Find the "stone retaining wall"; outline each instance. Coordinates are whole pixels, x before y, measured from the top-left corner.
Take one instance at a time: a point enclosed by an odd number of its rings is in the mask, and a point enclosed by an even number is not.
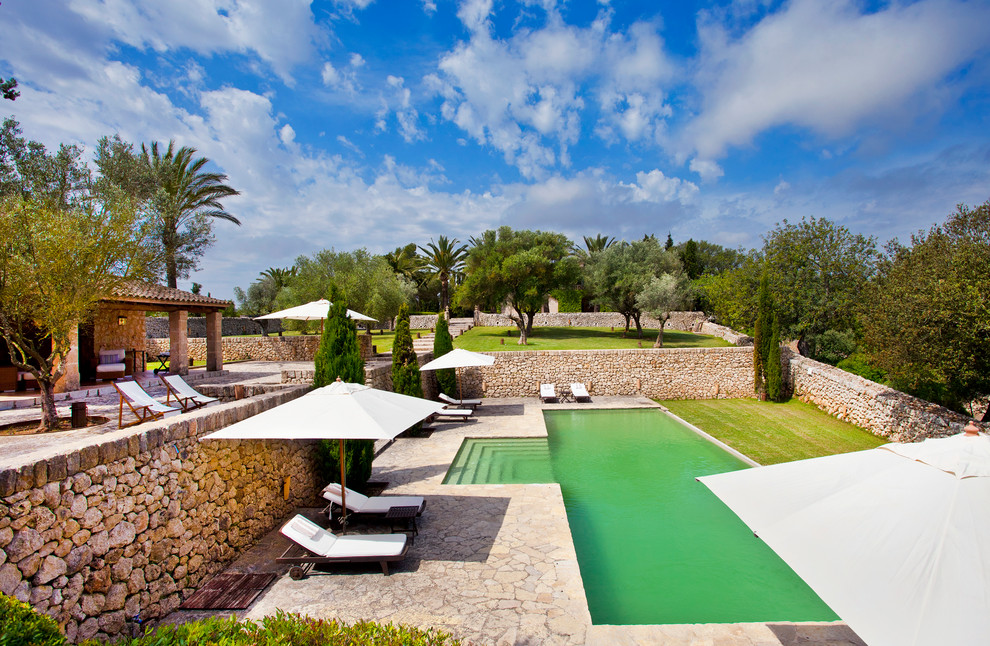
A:
[[[176,609],[204,580],[217,573],[297,507],[316,505],[317,488],[311,441],[198,441],[201,436],[306,393],[306,388],[289,388],[277,393],[210,407],[165,421],[108,433],[84,448],[0,471],[0,590],[57,619],[70,641],[128,635],[135,614],[143,620],[158,618]]]
[[[392,391],[393,387],[390,362],[379,360],[365,365],[365,385],[382,390]],[[283,384],[312,385],[315,371],[310,369],[301,370],[282,370],[281,379]],[[421,379],[424,397],[428,399],[436,399],[439,392],[434,371],[421,372]],[[430,352],[417,355],[418,366],[422,366],[433,359],[433,354]]]
[[[223,317],[221,323],[221,336],[237,336],[263,334],[262,325],[258,322],[249,317]],[[145,317],[145,333],[147,338],[169,338],[169,321],[167,317]],[[187,334],[189,338],[206,338],[206,317],[196,317],[190,316],[187,320]],[[274,319],[266,321],[269,334],[276,334],[282,329],[281,320]]]
[[[312,361],[319,346],[321,337],[317,335],[292,335],[294,336],[240,337],[222,338],[223,361],[244,361],[248,360],[267,361]],[[189,338],[188,343],[188,355],[191,360],[206,361],[206,338]],[[168,352],[170,343],[168,339],[146,339],[149,363],[161,352]],[[367,359],[372,356],[373,337],[365,334],[357,335],[362,358]]]
[[[625,320],[622,314],[611,312],[583,312],[581,313],[538,313],[534,318],[533,327],[564,327],[568,326],[583,327],[625,327]],[[673,312],[664,329],[688,331],[694,331],[697,326],[708,319],[704,312]],[[505,314],[480,313],[477,325],[494,327],[499,326],[515,326],[514,322]],[[646,328],[659,328],[659,321],[654,317],[644,314],[641,318],[641,324]]]
[[[461,378],[465,397],[538,397],[540,383],[557,383],[559,395],[562,387],[572,382],[583,382],[591,395],[642,395],[653,398],[672,399],[703,399],[752,396],[752,351],[747,348],[697,348],[691,349],[578,350],[574,351],[504,352],[492,353],[496,360],[490,367],[462,369]]]
[[[929,437],[941,437],[959,433],[971,418],[831,366],[796,354],[784,348],[785,378],[795,396],[818,407],[831,415],[859,426],[878,436],[898,442],[913,442]]]
[[[753,346],[753,337],[737,332],[730,328],[707,321],[704,321],[696,331],[703,334],[719,337],[736,346]]]

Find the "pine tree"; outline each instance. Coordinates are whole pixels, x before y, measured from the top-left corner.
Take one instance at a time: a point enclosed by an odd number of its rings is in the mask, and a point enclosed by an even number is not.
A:
[[[422,398],[423,394],[420,373],[409,326],[409,319],[408,308],[404,303],[400,307],[396,322],[396,330],[392,353],[392,370],[393,392]]]
[[[442,312],[438,317],[435,331],[433,352],[435,360],[453,350],[453,341],[449,332],[447,320]],[[440,391],[454,397],[459,397],[456,390],[457,386],[456,374],[454,369],[443,369],[436,371],[436,377]]]
[[[364,384],[364,362],[360,356],[355,323],[347,317],[346,301],[341,294],[332,293],[334,300],[324,324],[320,346],[315,357],[314,387],[321,387],[333,383],[339,377],[342,381]],[[374,455],[374,442],[367,440],[350,440],[345,442],[345,475],[349,488],[361,488],[371,476],[371,466]],[[340,482],[339,460],[339,442],[322,439],[317,445],[318,472],[323,482]]]

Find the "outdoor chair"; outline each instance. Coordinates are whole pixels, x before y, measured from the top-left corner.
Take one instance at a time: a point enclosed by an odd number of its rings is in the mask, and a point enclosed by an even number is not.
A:
[[[544,384],[540,383],[540,398],[543,403],[556,402],[558,401],[554,384]]]
[[[482,400],[478,399],[464,399],[458,400],[444,393],[440,393],[438,396],[439,399],[449,405],[473,409],[482,404]]]
[[[590,396],[584,384],[579,382],[570,383],[571,393],[575,401],[580,402],[590,402],[591,400]]]
[[[346,487],[346,499],[348,514],[354,514],[368,516],[384,516],[392,509],[398,507],[418,507],[417,515],[421,515],[426,505],[425,499],[421,496],[365,496]],[[337,483],[331,483],[322,490],[322,496],[338,508],[342,506],[341,485]]]
[[[118,424],[120,429],[149,421],[160,419],[172,413],[182,413],[181,409],[166,405],[158,401],[149,395],[137,381],[122,381],[120,382],[111,382],[120,395],[120,400]],[[137,420],[125,425],[123,421],[123,411],[125,402],[135,416]]]
[[[184,379],[179,374],[160,374],[159,377],[166,387],[168,393],[166,401],[167,405],[173,396],[184,412],[197,409],[206,405],[212,402],[219,401],[217,398],[204,395],[198,392],[186,383]]]
[[[405,534],[350,535],[338,536],[326,530],[302,515],[296,515],[280,529],[280,533],[294,543],[281,556],[276,558],[276,562],[293,564],[289,571],[290,578],[297,580],[304,578],[313,566],[340,563],[367,562],[379,562],[384,575],[389,575],[388,563],[402,560],[408,551],[409,541]],[[298,554],[298,548],[305,550],[305,554]]]
[[[439,421],[448,421],[455,420],[464,421],[473,416],[475,410],[468,408],[463,409],[444,409],[433,413],[424,420],[426,424]]]
[[[125,354],[125,349],[115,349],[111,350],[101,350],[99,353],[99,365],[96,366],[96,379],[103,380],[112,380],[124,377],[126,373]]]

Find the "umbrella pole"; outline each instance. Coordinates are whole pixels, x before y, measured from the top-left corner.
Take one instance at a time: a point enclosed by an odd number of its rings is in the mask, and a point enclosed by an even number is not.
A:
[[[461,403],[463,401],[463,394],[461,384],[461,378],[460,367],[456,371],[458,386],[458,397]]]
[[[346,533],[346,494],[345,471],[344,438],[339,438],[339,445],[340,478],[341,486],[341,496],[342,500],[341,521],[341,528],[342,534]]]

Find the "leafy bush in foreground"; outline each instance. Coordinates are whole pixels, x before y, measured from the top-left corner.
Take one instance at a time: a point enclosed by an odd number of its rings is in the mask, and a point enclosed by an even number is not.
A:
[[[54,619],[44,614],[38,613],[29,605],[0,592],[0,646],[62,646],[66,641]]]
[[[276,646],[459,646],[460,642],[448,634],[430,629],[425,631],[417,628],[361,621],[349,626],[334,620],[319,620],[278,610],[276,614],[257,621],[214,617],[179,625],[162,626],[142,637],[115,642],[123,646],[167,646],[191,644],[206,646]]]

